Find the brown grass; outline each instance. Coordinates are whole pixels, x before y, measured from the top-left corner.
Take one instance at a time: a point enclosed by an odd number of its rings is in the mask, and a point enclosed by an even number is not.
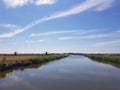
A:
[[[6,56],[7,61],[15,60],[19,61],[17,60],[26,60],[31,59],[38,58],[38,56]],[[2,61],[2,56],[0,56],[0,61]]]

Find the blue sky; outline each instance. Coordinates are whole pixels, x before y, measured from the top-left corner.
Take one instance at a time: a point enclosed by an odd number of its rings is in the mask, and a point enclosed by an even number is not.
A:
[[[42,53],[46,51],[54,53],[55,52],[67,52],[88,53],[120,53],[120,1],[118,0],[0,0],[0,53],[13,53],[16,49],[18,53]]]

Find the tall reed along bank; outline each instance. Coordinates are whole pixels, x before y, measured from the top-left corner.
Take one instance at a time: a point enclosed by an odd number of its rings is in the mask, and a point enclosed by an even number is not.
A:
[[[41,64],[55,60],[63,58],[68,56],[68,54],[52,54],[48,55],[16,55],[18,56],[10,55],[1,55],[0,58],[0,71],[3,71],[14,68],[15,67],[19,67],[26,66],[34,64]]]
[[[84,54],[84,56],[88,56],[87,57],[92,59],[93,60],[94,60],[105,63],[111,64],[115,66],[120,67],[120,54]]]

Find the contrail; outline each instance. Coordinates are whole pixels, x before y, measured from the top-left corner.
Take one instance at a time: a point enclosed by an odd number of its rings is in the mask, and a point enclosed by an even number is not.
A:
[[[87,0],[78,5],[68,10],[64,11],[54,14],[50,15],[52,16],[41,18],[43,19],[39,19],[25,26],[20,29],[17,29],[13,32],[2,34],[1,33],[0,38],[3,38],[12,37],[16,35],[26,31],[33,27],[34,26],[35,26],[41,23],[51,20],[61,18],[68,16],[69,16],[81,13],[85,11],[94,7],[97,8],[99,8],[98,12],[99,10],[100,12],[100,6],[102,11],[103,10],[110,8],[112,5],[112,3],[116,0]]]

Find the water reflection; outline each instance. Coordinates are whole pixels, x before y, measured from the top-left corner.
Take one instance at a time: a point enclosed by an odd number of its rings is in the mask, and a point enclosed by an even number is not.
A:
[[[93,61],[85,57],[81,56],[72,55],[68,57],[60,60],[51,62],[41,66],[42,65],[35,65],[27,67],[19,68],[9,71],[4,72],[3,77],[4,78],[0,79],[0,90],[41,90],[120,90],[120,85],[119,87],[120,79],[120,69],[113,67],[109,65],[104,64]]]
[[[99,61],[95,60],[94,61],[105,64],[111,65],[117,68],[120,68],[120,64],[110,62],[106,61],[101,61],[97,60]]]
[[[39,64],[35,64],[33,65],[26,66],[18,67],[14,67],[14,68],[3,71],[0,72],[0,79],[4,78],[11,75],[13,73],[11,72],[17,71],[21,71],[21,72],[27,69],[31,69],[35,68],[36,69],[40,67],[41,66],[43,65]]]

